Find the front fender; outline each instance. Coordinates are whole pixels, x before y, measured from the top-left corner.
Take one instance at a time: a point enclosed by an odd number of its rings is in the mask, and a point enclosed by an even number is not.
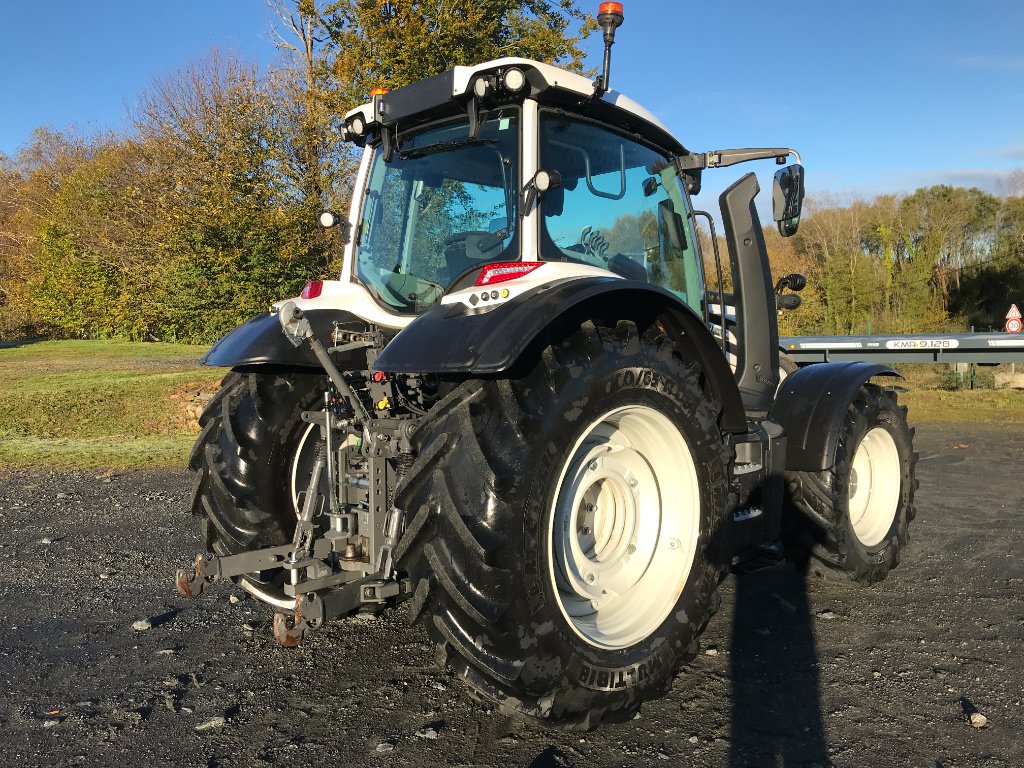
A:
[[[436,305],[415,320],[395,337],[377,359],[374,369],[391,373],[494,374],[509,370],[536,337],[556,319],[568,313],[598,312],[607,316],[627,318],[648,316],[662,319],[667,332],[675,338],[685,335],[691,343],[712,391],[723,406],[722,428],[730,432],[745,432],[747,428],[745,413],[733,375],[721,351],[702,319],[670,292],[643,282],[601,277],[588,277],[541,286],[519,295],[486,312],[477,311],[461,303]]]
[[[830,469],[834,465],[836,451],[848,408],[859,388],[874,376],[901,376],[894,369],[882,365],[860,362],[836,362],[816,364],[804,367],[787,377],[783,382],[769,412],[769,418],[781,424],[787,432],[786,470],[815,472]]]

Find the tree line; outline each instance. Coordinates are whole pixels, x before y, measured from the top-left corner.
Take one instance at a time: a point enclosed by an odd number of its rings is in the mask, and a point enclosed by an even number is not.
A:
[[[377,87],[396,88],[450,67],[515,54],[582,71],[584,41],[596,24],[570,0],[479,0],[446,4],[352,0],[277,0],[274,33],[281,57],[264,69],[233,55],[216,51],[155,82],[135,100],[125,132],[83,136],[71,130],[38,129],[14,157],[0,156],[0,336],[32,335],[209,342],[283,296],[295,295],[308,278],[338,273],[341,244],[315,224],[321,209],[347,210],[356,160],[351,148],[339,141],[339,118]],[[808,199],[800,232],[788,241],[766,229],[774,273],[802,272],[809,278],[802,309],[783,315],[782,329],[791,334],[898,332],[999,327],[1009,301],[1024,298],[1024,172],[1017,171],[1009,194],[999,197],[974,189],[934,185],[906,195],[840,202],[821,197]]]
[[[780,325],[786,334],[831,335],[878,333],[907,333],[1001,329],[1009,303],[1024,300],[1024,170],[1011,173],[1004,182],[1008,193],[1000,197],[977,189],[940,185],[926,187],[905,195],[885,195],[839,203],[826,197],[809,198],[798,234],[785,240],[773,230],[766,234],[775,276],[800,271],[809,278],[799,310],[783,313]]]

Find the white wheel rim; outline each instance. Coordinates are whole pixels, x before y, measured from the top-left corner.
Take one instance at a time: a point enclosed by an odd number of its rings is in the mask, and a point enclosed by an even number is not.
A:
[[[869,430],[858,446],[852,462],[848,492],[848,506],[851,524],[855,534],[864,546],[875,546],[884,539],[890,530],[898,508],[901,495],[901,464],[897,447],[889,431],[881,426]]]
[[[693,457],[681,433],[665,415],[647,406],[633,405],[614,409],[588,426],[573,446],[559,475],[558,490],[551,510],[547,541],[551,582],[561,613],[576,633],[589,644],[606,649],[628,648],[652,634],[675,608],[691,570],[699,537],[700,493]]]

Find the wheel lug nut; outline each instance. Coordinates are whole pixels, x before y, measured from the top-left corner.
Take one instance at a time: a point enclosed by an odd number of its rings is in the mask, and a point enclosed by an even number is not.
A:
[[[632,478],[629,480],[629,484],[631,488],[636,488],[638,485],[638,481],[636,478]]]
[[[592,573],[588,573],[584,575],[584,579],[588,584],[593,585],[597,582],[597,578],[596,574]]]
[[[681,543],[676,539],[669,539],[668,545],[669,549],[678,549]]]
[[[592,460],[589,465],[589,469],[592,471],[596,471],[598,468],[598,463],[596,460]]]

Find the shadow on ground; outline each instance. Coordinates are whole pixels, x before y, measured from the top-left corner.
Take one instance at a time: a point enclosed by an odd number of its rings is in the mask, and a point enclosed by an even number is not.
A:
[[[819,667],[813,623],[805,579],[792,565],[780,565],[773,568],[737,575],[735,583],[735,612],[731,645],[732,716],[729,764],[733,768],[767,765],[778,766],[830,765],[823,727],[819,685]]]

